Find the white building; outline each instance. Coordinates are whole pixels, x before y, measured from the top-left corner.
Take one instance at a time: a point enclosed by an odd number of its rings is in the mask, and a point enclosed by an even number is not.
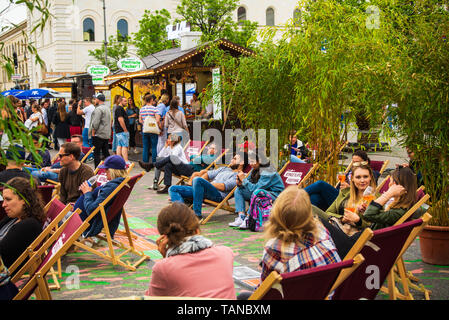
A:
[[[44,62],[43,67],[35,63],[33,55],[28,65],[31,78],[31,87],[36,87],[44,79],[62,74],[70,74],[76,72],[85,72],[88,66],[97,62],[87,54],[89,50],[100,48],[104,42],[104,25],[103,0],[50,0],[51,4],[49,8],[54,17],[50,18],[42,32],[38,31],[34,33],[30,41],[34,43],[39,55]],[[149,9],[153,12],[164,8],[168,10],[173,18],[178,17],[175,10],[181,0],[156,1],[152,0],[106,0],[106,36],[116,35],[118,30],[123,35],[132,36],[139,28],[139,22],[145,10]],[[241,0],[239,6],[234,15],[235,20],[246,20],[257,21],[261,27],[268,25],[274,25],[278,26],[284,24],[294,16],[298,4],[298,0]],[[28,12],[28,35],[40,17],[36,15],[31,16]],[[133,53],[134,49],[130,47],[129,51]]]

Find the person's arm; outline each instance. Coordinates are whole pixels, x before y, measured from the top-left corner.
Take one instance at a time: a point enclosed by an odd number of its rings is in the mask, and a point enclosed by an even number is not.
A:
[[[157,113],[156,112],[155,117],[156,121],[158,124],[160,131],[161,129],[161,135],[163,130],[163,125],[161,120],[161,116]]]
[[[124,117],[120,116],[122,117],[118,117],[118,119],[119,123],[122,128],[124,132],[128,132],[126,126],[124,119]]]
[[[326,211],[326,214],[340,218],[343,216],[340,213],[339,215],[338,204],[342,203],[341,202],[341,197],[343,197],[345,196],[341,193],[345,190],[346,190],[350,191],[348,189],[345,189],[341,190],[337,198],[330,206]]]

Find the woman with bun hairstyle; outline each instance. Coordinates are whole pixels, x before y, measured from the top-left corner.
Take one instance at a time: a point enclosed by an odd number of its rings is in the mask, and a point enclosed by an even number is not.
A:
[[[233,277],[233,253],[230,248],[223,246],[216,246],[208,239],[200,235],[199,221],[193,211],[184,204],[179,202],[175,202],[163,208],[158,215],[157,228],[161,235],[157,240],[158,249],[164,258],[156,262],[152,270],[151,284],[145,294],[152,296],[203,297],[229,299],[236,299]],[[208,274],[213,276],[205,278]]]

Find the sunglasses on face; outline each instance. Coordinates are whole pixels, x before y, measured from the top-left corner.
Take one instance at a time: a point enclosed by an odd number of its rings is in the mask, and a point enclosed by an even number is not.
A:
[[[62,158],[66,156],[67,156],[71,155],[67,153],[61,153],[63,154],[59,154],[59,158]]]
[[[368,165],[368,162],[367,161],[364,161],[360,162],[354,162],[353,165],[355,167],[364,166]]]

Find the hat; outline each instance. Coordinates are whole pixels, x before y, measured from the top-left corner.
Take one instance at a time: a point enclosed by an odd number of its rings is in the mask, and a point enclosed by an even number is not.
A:
[[[99,168],[104,169],[126,169],[126,163],[124,159],[121,156],[117,155],[113,155],[108,157],[107,157],[102,165],[99,166]]]
[[[104,94],[100,93],[98,93],[94,95],[93,98],[99,99],[101,101],[105,101],[105,97]]]

